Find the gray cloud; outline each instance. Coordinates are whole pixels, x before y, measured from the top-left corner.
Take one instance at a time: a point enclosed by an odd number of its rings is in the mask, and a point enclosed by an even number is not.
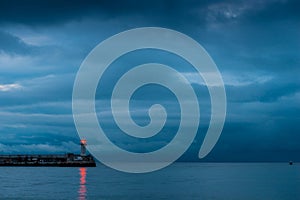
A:
[[[24,55],[32,53],[32,51],[34,47],[29,45],[25,43],[19,38],[8,33],[0,31],[0,52],[4,52],[10,54],[22,54]]]
[[[29,154],[46,153],[50,152],[55,153],[65,153],[74,152],[78,153],[79,152],[78,147],[80,145],[74,144],[76,143],[69,141],[71,142],[64,142],[60,145],[52,145],[48,143],[30,144],[11,144],[9,145],[0,143],[0,153],[3,154],[25,154],[23,153]]]
[[[300,92],[300,83],[289,80],[281,79],[273,79],[269,81],[264,83],[254,83],[249,85],[241,86],[227,86],[228,98],[229,101],[238,102],[251,102],[255,101],[264,102],[269,102],[276,101],[281,98],[284,97],[296,94],[298,92]],[[239,94],[243,93],[243,95]]]

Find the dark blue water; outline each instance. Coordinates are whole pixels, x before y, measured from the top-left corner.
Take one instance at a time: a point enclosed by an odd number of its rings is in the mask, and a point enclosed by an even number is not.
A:
[[[300,164],[295,164],[290,166],[286,163],[180,163],[176,163],[166,168],[156,172],[145,174],[129,174],[115,171],[100,164],[95,168],[62,168],[0,167],[0,199],[79,199],[83,200],[88,199],[171,199],[214,199],[251,200],[260,199],[264,200],[271,199],[271,200],[300,199]]]

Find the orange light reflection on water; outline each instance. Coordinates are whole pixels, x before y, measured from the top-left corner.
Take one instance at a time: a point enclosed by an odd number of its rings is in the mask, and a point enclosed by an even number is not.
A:
[[[81,200],[86,200],[87,191],[86,186],[86,179],[87,169],[85,168],[79,168],[80,182],[80,186],[78,192],[78,196],[79,194],[78,199]]]

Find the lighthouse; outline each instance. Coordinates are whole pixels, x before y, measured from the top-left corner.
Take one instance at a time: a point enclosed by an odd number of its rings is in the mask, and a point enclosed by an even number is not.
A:
[[[81,139],[83,140],[80,140],[81,150],[81,156],[86,156],[86,149],[87,141],[85,139]]]

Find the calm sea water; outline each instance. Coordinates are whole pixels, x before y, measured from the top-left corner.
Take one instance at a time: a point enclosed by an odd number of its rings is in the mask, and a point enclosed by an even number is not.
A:
[[[95,168],[64,168],[0,167],[0,199],[78,199],[82,200],[89,199],[94,199],[98,200],[105,199],[136,199],[140,200],[147,199],[195,199],[199,200],[203,199],[246,200],[256,200],[254,199],[271,200],[300,199],[300,164],[295,164],[290,166],[286,163],[176,163],[166,168],[156,172],[145,174],[129,174],[115,171],[100,164]]]

